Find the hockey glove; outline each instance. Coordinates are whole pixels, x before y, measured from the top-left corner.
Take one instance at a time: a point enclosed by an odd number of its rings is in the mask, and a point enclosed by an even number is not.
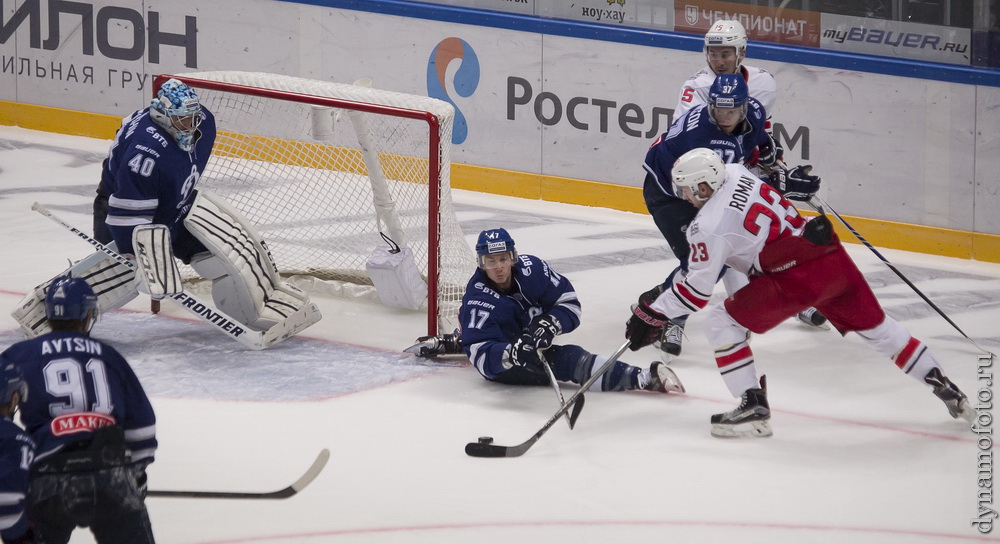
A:
[[[453,334],[447,334],[436,336],[422,336],[417,339],[417,343],[405,349],[404,352],[415,354],[419,357],[430,357],[438,355],[457,354],[462,353],[461,338],[460,333],[457,332]]]
[[[662,292],[662,286],[657,286],[639,296],[639,302],[632,307],[632,315],[626,325],[626,339],[630,340],[629,349],[636,351],[657,341],[661,335],[663,328],[671,322],[662,314],[651,308],[651,303],[656,300]]]
[[[810,174],[812,165],[796,166],[792,170],[779,169],[770,174],[770,184],[789,200],[808,201],[817,193],[820,187],[821,178]]]
[[[537,352],[533,337],[526,333],[510,346],[510,361],[514,366],[523,367],[530,369],[541,369],[542,364]]]
[[[559,322],[552,316],[548,314],[543,314],[535,317],[525,329],[524,333],[532,337],[536,348],[544,350],[551,346],[555,336],[561,332],[561,327]]]
[[[783,158],[783,149],[769,133],[767,143],[759,145],[757,149],[758,153],[757,164],[768,169],[773,169]]]

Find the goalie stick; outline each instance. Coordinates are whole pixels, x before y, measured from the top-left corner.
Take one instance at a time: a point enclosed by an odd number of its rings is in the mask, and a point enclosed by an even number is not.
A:
[[[630,345],[630,341],[626,341],[588,380],[581,385],[579,390],[575,392],[548,421],[534,435],[524,442],[515,446],[504,446],[480,442],[468,443],[465,448],[466,455],[476,457],[517,457],[523,455],[534,443],[538,441],[557,420],[573,406],[573,414],[570,419],[575,422],[583,405],[583,393],[607,372]]]
[[[813,195],[812,199],[806,202],[820,214],[825,213],[824,208],[834,215],[842,225],[848,229],[857,239],[871,251],[933,309],[974,346],[981,351],[996,357],[993,353],[983,348],[967,334],[951,319],[894,265],[886,258],[833,208],[827,202],[817,195]],[[817,200],[820,204],[813,203],[813,199]]]
[[[183,292],[165,298],[172,300],[184,309],[250,349],[261,350],[290,337],[298,331],[303,322],[310,324],[305,318],[309,305],[290,315],[284,322],[275,325],[266,331],[257,331],[249,329],[223,312],[212,307],[190,293]],[[40,203],[36,202],[31,206],[33,210],[47,217],[76,235],[113,259],[131,269],[135,269],[135,264],[121,255],[102,244],[92,237],[69,224],[52,213]]]
[[[549,377],[552,386],[557,396],[560,406],[564,405],[565,403],[564,397],[553,370],[543,354],[543,350],[537,350],[539,358]],[[574,415],[571,416],[568,412],[564,412],[569,427],[572,431],[575,425],[575,416],[579,416],[579,410],[574,410]],[[582,406],[585,398],[582,394],[577,402]]]
[[[201,491],[163,490],[150,490],[146,493],[148,497],[173,498],[218,499],[285,499],[293,496],[301,491],[313,481],[324,468],[330,456],[328,449],[323,449],[309,468],[299,479],[292,484],[280,490],[269,492],[235,492]]]

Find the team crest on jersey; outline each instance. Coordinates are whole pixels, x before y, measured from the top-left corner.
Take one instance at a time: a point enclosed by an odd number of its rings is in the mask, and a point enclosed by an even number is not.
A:
[[[50,422],[50,430],[54,436],[62,436],[84,432],[92,432],[99,428],[114,425],[117,421],[111,416],[106,414],[94,412],[77,412],[75,413],[59,415]]]

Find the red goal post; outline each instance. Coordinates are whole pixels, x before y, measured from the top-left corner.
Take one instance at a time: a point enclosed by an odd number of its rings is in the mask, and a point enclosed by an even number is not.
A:
[[[454,109],[446,102],[426,97],[369,88],[364,82],[342,84],[274,74],[226,71],[157,76],[153,92],[172,76],[195,88],[204,106],[215,115],[218,131],[213,153],[199,183],[229,201],[259,229],[281,274],[300,286],[314,285],[317,278],[340,294],[370,296],[375,290],[355,287],[372,284],[364,266],[375,247],[384,244],[380,231],[412,251],[427,288],[427,332],[432,335],[456,329],[458,311],[465,286],[475,268],[475,257],[460,228],[451,198],[450,153]]]

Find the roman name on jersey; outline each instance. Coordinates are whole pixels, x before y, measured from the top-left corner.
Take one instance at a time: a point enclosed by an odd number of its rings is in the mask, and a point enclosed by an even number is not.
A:
[[[749,200],[753,187],[753,180],[745,177],[740,177],[737,182],[737,186],[728,205],[729,207],[734,208],[740,211],[745,211],[745,207]]]
[[[51,431],[54,436],[61,436],[83,432],[92,432],[97,429],[102,427],[114,425],[117,421],[111,416],[106,414],[94,412],[75,412],[77,413],[65,414],[58,416],[51,421],[50,426]]]

